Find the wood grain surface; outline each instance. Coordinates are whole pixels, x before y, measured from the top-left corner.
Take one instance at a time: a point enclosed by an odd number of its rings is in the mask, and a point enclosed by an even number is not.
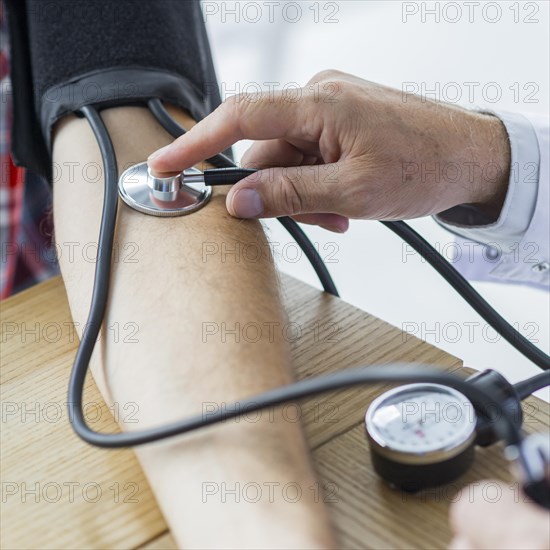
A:
[[[104,451],[86,445],[74,435],[68,421],[66,409],[67,380],[78,342],[71,320],[63,285],[58,277],[2,302],[1,369],[2,425],[1,468],[2,480],[1,547],[6,549],[27,548],[130,548],[169,549],[176,548],[141,468],[131,450]],[[308,400],[299,407],[319,477],[319,487],[312,487],[328,504],[343,548],[443,548],[451,538],[446,516],[450,502],[459,496],[464,483],[490,476],[508,480],[510,475],[499,447],[478,450],[474,468],[456,484],[411,496],[391,489],[377,478],[371,464],[361,422],[370,400],[384,389],[380,386],[340,392]],[[301,328],[292,345],[297,379],[361,365],[404,361],[434,364],[450,372],[461,368],[461,361],[338,299],[326,295],[290,277],[282,276],[284,298],[290,322]],[[91,378],[86,387],[87,416],[97,430],[116,430],[115,417],[132,411],[108,410]],[[549,429],[549,405],[533,397],[525,402],[527,431]]]

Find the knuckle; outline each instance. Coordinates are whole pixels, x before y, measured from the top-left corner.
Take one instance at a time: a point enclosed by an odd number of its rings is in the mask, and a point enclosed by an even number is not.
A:
[[[224,105],[226,110],[227,118],[233,121],[237,126],[241,136],[243,136],[250,132],[254,123],[252,119],[254,118],[254,109],[262,98],[261,95],[244,93],[239,93],[227,98],[222,105]]]
[[[348,183],[340,188],[340,192],[339,201],[345,211],[341,213],[355,219],[363,219],[372,217],[372,208],[376,201],[375,194],[369,184],[363,184],[362,177],[358,178],[352,176],[346,179]],[[351,174],[366,174],[366,171],[352,171]]]
[[[334,88],[333,90],[328,90],[328,92],[344,99],[349,99],[353,97],[357,89],[356,85],[348,81],[339,79],[336,79],[330,82]]]
[[[298,214],[304,211],[304,200],[300,192],[297,179],[297,173],[284,170],[279,179],[279,187],[277,195],[279,199],[279,206],[282,211],[289,214]]]
[[[232,95],[228,97],[223,101],[222,105],[225,109],[230,110],[234,110],[237,108],[239,101],[239,96],[242,94],[235,94],[237,95]]]
[[[335,69],[326,69],[317,73],[309,80],[308,84],[320,82],[327,80],[331,80],[340,77],[345,73]]]
[[[230,96],[224,100],[220,107],[223,111],[223,116],[228,119],[232,120],[234,119],[239,121],[242,110],[243,102],[241,94],[238,94]]]
[[[356,86],[348,81],[336,78],[332,79],[326,80],[318,85],[317,89],[311,95],[315,102],[328,103],[333,103],[341,101],[348,103],[354,102],[356,98]]]
[[[261,101],[262,99],[262,94],[258,92],[252,92],[248,93],[245,92],[241,93],[235,94],[227,98],[224,103],[226,107],[230,110],[234,112],[241,113],[246,110],[251,106]]]

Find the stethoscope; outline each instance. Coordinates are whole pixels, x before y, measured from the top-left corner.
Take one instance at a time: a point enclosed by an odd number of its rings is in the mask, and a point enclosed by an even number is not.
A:
[[[236,167],[230,158],[221,154],[207,160],[216,168],[203,171],[190,169],[166,178],[160,178],[150,173],[145,162],[128,168],[119,178],[115,153],[108,133],[97,110],[92,106],[83,106],[80,111],[90,124],[100,147],[105,171],[105,190],[91,307],[85,332],[78,348],[69,383],[69,417],[76,433],[88,443],[105,448],[118,448],[146,444],[182,434],[245,414],[327,392],[364,384],[395,382],[407,383],[382,394],[371,403],[365,415],[365,429],[374,468],[379,475],[392,485],[409,492],[453,481],[473,463],[475,445],[485,446],[504,440],[506,456],[517,464],[524,490],[536,502],[550,510],[550,437],[540,434],[525,436],[521,428],[522,422],[521,401],[537,390],[550,385],[550,358],[518,332],[487,303],[468,282],[426,241],[404,222],[382,222],[428,261],[479,314],[513,346],[545,372],[515,385],[511,384],[496,371],[488,370],[476,374],[466,380],[430,367],[408,364],[360,367],[304,380],[239,401],[239,406],[230,406],[205,415],[199,415],[154,429],[114,434],[96,432],[86,424],[82,401],[85,377],[106,309],[117,208],[119,196],[130,207],[145,214],[161,217],[188,215],[205,206],[210,199],[213,186],[234,184],[254,171]],[[337,297],[338,292],[319,254],[298,225],[291,218],[278,218],[283,225],[300,246],[316,272],[325,291]],[[186,132],[170,116],[159,99],[150,99],[147,105],[156,119],[172,136],[177,137]]]

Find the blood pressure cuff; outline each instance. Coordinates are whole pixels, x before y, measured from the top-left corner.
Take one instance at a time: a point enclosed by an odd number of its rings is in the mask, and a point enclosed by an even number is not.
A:
[[[16,163],[51,178],[51,129],[57,120],[87,104],[93,104],[100,108],[122,105],[143,105],[149,98],[158,98],[184,108],[197,120],[202,119],[221,102],[199,0],[6,0],[11,45],[11,71],[14,112],[12,134],[12,153]]]

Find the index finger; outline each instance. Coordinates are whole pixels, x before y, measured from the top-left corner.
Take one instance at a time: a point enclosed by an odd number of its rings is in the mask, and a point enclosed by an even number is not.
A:
[[[148,162],[151,169],[157,173],[181,171],[217,154],[242,139],[263,140],[294,136],[300,126],[297,119],[303,106],[298,107],[298,101],[288,101],[282,93],[264,93],[251,95],[244,94],[230,97],[208,116],[193,127],[190,131],[176,139],[173,143],[149,156]]]

